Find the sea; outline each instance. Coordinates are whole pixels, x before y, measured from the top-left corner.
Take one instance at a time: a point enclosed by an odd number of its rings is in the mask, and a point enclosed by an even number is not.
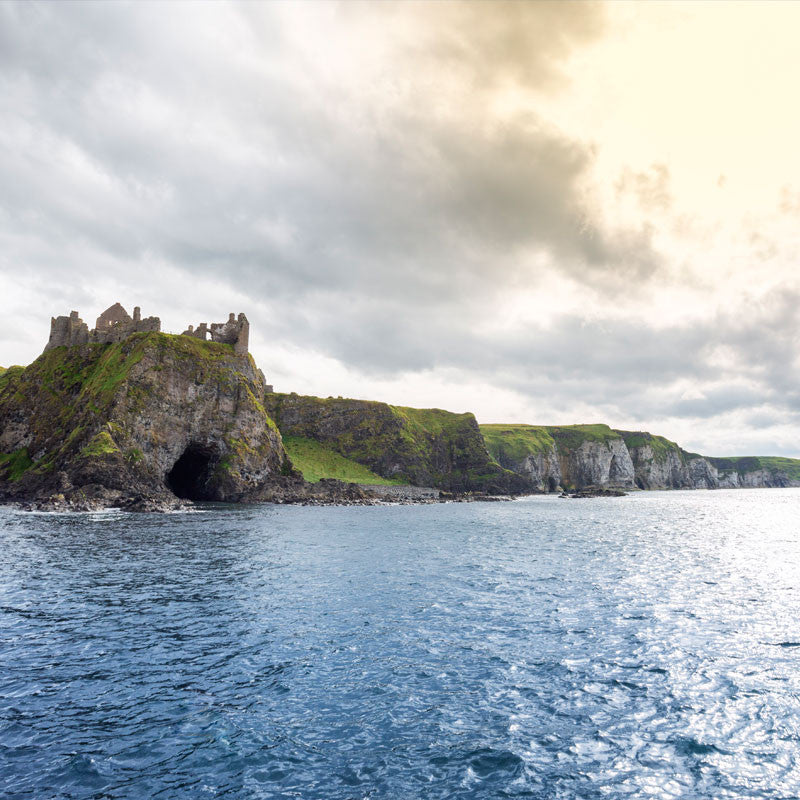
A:
[[[568,499],[542,495],[509,502],[368,507],[206,506],[189,513],[156,515],[122,513],[42,514],[0,508],[0,798],[290,798],[340,800],[427,798],[584,798],[768,798],[800,798],[800,489],[693,491],[643,492],[620,498]]]

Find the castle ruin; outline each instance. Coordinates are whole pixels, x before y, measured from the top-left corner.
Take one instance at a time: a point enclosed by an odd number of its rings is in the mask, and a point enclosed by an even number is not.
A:
[[[249,323],[245,315],[241,313],[237,317],[231,312],[226,323],[213,323],[209,326],[204,322],[199,324],[196,329],[191,325],[181,334],[205,340],[207,335],[210,335],[212,341],[231,344],[237,354],[244,354],[248,352],[249,340]]]
[[[55,347],[79,345],[94,343],[107,344],[121,341],[136,333],[143,332],[160,332],[161,328],[160,318],[153,316],[142,319],[140,307],[135,307],[132,318],[120,303],[115,303],[101,314],[96,321],[95,328],[89,330],[88,326],[80,317],[77,311],[72,311],[69,316],[51,317],[50,338],[45,348],[45,352]],[[209,335],[212,341],[232,345],[236,354],[243,355],[248,353],[249,339],[249,322],[242,312],[237,317],[231,313],[227,322],[207,324],[202,322],[195,330],[192,325],[181,334],[206,340]]]

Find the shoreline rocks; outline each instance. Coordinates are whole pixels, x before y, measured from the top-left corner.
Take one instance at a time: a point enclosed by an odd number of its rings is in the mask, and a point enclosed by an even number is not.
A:
[[[570,492],[564,492],[559,495],[560,498],[577,499],[581,499],[603,497],[618,497],[627,496],[628,492],[618,488],[590,486],[579,490]]]

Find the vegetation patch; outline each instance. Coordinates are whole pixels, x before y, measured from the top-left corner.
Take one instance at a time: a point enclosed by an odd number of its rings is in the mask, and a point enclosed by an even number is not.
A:
[[[0,374],[0,393],[17,377],[24,371],[24,367],[18,366],[10,366],[12,367],[4,368]]]
[[[125,460],[130,464],[136,464],[140,462],[143,458],[143,454],[141,450],[137,448],[130,448],[125,454]]]
[[[25,472],[34,465],[25,447],[8,454],[0,454],[0,467],[5,473],[7,478],[12,481],[16,481],[20,479]]]
[[[546,427],[521,424],[481,424],[480,430],[490,455],[499,463],[505,466],[518,465],[531,455],[543,454],[551,451],[555,443]]]
[[[402,480],[383,478],[361,464],[336,452],[336,451],[313,439],[297,436],[284,436],[283,443],[292,463],[302,473],[305,480],[313,483],[325,478],[334,478],[343,482],[377,485],[394,485],[403,484]]]
[[[635,432],[618,430],[617,434],[621,435],[629,450],[637,449],[646,446],[650,447],[655,461],[662,463],[666,460],[670,452],[675,453],[681,461],[695,456],[682,450],[678,444],[663,437],[641,431]]]
[[[81,456],[90,458],[119,453],[119,449],[113,440],[109,432],[104,430],[95,435],[88,444],[81,451]]]
[[[718,470],[729,473],[734,471],[742,474],[763,469],[773,472],[782,472],[791,480],[800,480],[800,459],[781,457],[747,456],[749,457],[713,457],[707,458]]]
[[[321,398],[289,394],[268,393],[265,397],[267,412],[277,423],[286,444],[293,437],[311,439],[344,457],[360,464],[388,481],[421,486],[433,486],[456,491],[475,490],[507,492],[523,487],[524,479],[502,468],[488,453],[475,417],[470,413],[454,413],[439,409],[418,409],[371,401],[330,397]]]
[[[578,424],[565,426],[546,426],[546,429],[553,438],[561,451],[576,450],[585,442],[607,443],[622,437],[605,424]]]
[[[151,333],[138,333],[130,337],[125,341],[137,341],[157,346],[161,350],[168,351],[181,359],[191,358],[200,361],[215,362],[230,358],[235,355],[233,345],[229,344],[204,340],[195,337],[173,334],[149,332]]]

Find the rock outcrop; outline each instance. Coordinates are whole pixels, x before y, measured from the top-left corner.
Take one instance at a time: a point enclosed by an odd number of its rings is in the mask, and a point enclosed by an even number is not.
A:
[[[284,436],[303,437],[319,442],[387,479],[400,479],[412,485],[432,487],[454,492],[481,492],[509,494],[531,491],[529,478],[504,469],[490,457],[474,415],[470,413],[458,414],[437,409],[413,409],[376,402],[336,398],[321,398],[291,394],[267,393],[265,405]]]
[[[688,452],[672,441],[646,432],[617,431],[625,441],[634,462],[637,487],[644,489],[705,489],[728,488],[768,488],[796,486],[800,485],[800,462],[790,459],[766,457],[714,458]]]
[[[279,432],[263,406],[264,379],[249,355],[238,355],[230,345],[159,333],[137,333],[111,345],[91,344],[51,348],[27,368],[12,368],[0,377],[0,499],[34,500],[43,504],[92,507],[114,505],[171,506],[179,499],[236,501],[270,499],[272,493],[284,494],[303,483],[286,456]]]
[[[561,466],[562,481],[577,488],[592,486],[608,486],[630,488],[634,487],[634,465],[622,438],[614,438],[595,440],[588,439],[583,441],[576,447],[571,447],[562,441],[560,433],[556,431],[554,437]]]

